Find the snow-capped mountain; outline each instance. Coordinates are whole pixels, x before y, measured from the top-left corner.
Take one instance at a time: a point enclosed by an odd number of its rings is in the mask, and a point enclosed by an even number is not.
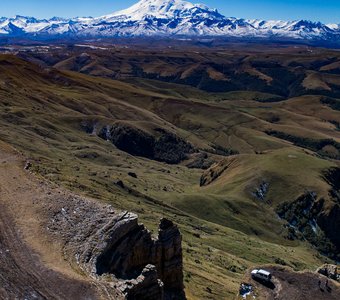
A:
[[[49,20],[18,16],[11,18],[0,18],[0,36],[14,37],[15,36],[43,38],[70,37],[91,37],[142,36],[219,36],[249,38],[253,37],[262,38],[274,38],[307,39],[336,42],[340,42],[340,24],[330,24],[326,25],[321,23],[301,20],[293,21],[273,21],[240,19],[222,16],[216,9],[212,9],[202,4],[193,4],[187,1],[179,0],[140,0],[139,2],[127,9],[97,18],[92,17],[67,19],[55,17]]]
[[[223,19],[221,18],[225,18],[216,11],[218,10],[213,10],[206,6],[202,4],[193,4],[189,2],[180,0],[167,0],[169,1],[161,0],[142,0],[137,3],[129,8],[103,17],[105,19],[117,20],[117,18],[122,20],[139,21],[151,17],[149,18],[165,19],[190,18],[196,15],[202,18],[208,18],[213,17]]]

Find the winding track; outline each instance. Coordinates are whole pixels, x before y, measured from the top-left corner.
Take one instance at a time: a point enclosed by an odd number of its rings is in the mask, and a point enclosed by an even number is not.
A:
[[[30,174],[23,169],[24,163],[23,159],[8,146],[0,142],[0,299],[97,299],[106,298],[101,296],[101,288],[87,277],[79,275],[63,258],[60,246],[57,241],[51,241],[42,226],[41,220],[45,217],[39,214],[39,203],[51,198],[47,188]]]

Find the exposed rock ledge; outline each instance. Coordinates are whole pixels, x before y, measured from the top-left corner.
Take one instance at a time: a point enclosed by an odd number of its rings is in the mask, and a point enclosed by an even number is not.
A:
[[[340,267],[336,265],[328,264],[326,264],[317,269],[317,272],[329,278],[337,281],[340,282]]]
[[[113,210],[111,206],[101,206],[77,197],[72,196],[69,202],[62,201],[56,212],[55,202],[53,206],[54,213],[48,226],[49,231],[62,238],[65,244],[64,249],[66,257],[75,257],[80,268],[99,280],[106,282],[113,288],[120,291],[125,299],[151,300],[166,299],[185,299],[183,277],[181,235],[176,225],[166,219],[161,220],[157,239],[153,239],[150,232],[142,224],[138,224],[138,216],[128,212],[119,213]],[[67,208],[61,205],[68,203]]]

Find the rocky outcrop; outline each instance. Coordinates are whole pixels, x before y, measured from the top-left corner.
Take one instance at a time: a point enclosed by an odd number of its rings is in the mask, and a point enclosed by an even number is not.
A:
[[[334,204],[328,207],[326,205],[326,200],[322,198],[318,199],[317,193],[312,192],[308,192],[302,195],[296,200],[292,202],[285,202],[280,204],[276,209],[278,216],[288,222],[287,227],[289,231],[289,238],[293,239],[297,238],[307,240],[318,249],[321,253],[330,257],[337,260],[340,254],[339,241],[339,236],[335,233],[339,232],[340,224],[339,222],[340,214],[339,206]]]
[[[326,264],[317,269],[317,272],[329,278],[337,281],[340,282],[340,269],[338,266],[329,264]]]
[[[332,201],[332,203],[326,207],[318,217],[317,221],[320,226],[326,233],[329,238],[332,242],[337,248],[338,252],[338,260],[340,257],[340,168],[331,168],[324,172],[324,179],[330,186],[329,197]]]
[[[204,152],[199,152],[199,153],[192,155],[192,157],[190,161],[186,164],[187,167],[191,169],[199,169],[206,170],[210,168],[216,161],[213,157],[209,156],[208,153]]]
[[[99,275],[108,274],[114,274],[117,278],[125,280],[124,283],[129,287],[125,290],[127,297],[132,297],[131,294],[141,293],[139,287],[144,289],[145,295],[151,294],[147,290],[152,290],[152,294],[156,294],[155,290],[163,292],[166,299],[185,299],[184,293],[182,263],[182,257],[181,236],[177,227],[170,221],[162,218],[159,229],[158,239],[153,240],[149,231],[142,225],[138,225],[138,220],[136,215],[128,214],[122,218],[105,234],[107,241],[100,245],[100,250],[96,246],[96,251],[99,255],[93,256],[90,262],[90,269]],[[159,294],[155,299],[161,299]],[[149,266],[155,266],[154,269]]]
[[[117,148],[132,155],[139,156],[171,164],[176,164],[186,159],[187,155],[194,152],[194,147],[189,143],[176,135],[161,128],[156,128],[152,134],[138,128],[130,125],[118,123],[112,126],[106,126],[101,129],[98,134],[102,138],[111,141]]]
[[[330,195],[334,200],[336,202],[339,204],[340,204],[340,168],[331,168],[324,172],[324,180],[331,186]]]
[[[154,147],[155,141],[153,136],[146,132],[135,127],[121,124],[117,124],[112,126],[106,126],[99,132],[99,136],[104,139],[110,141],[119,149],[128,153],[132,155],[145,157],[148,158],[152,158],[154,154]]]
[[[144,300],[155,300],[164,299],[164,285],[162,281],[157,277],[159,277],[155,266],[153,265],[147,265],[143,270],[141,274],[136,279],[128,280],[122,282],[118,285],[118,289],[125,295],[127,300],[133,299]]]
[[[219,178],[226,170],[230,168],[234,161],[234,159],[233,158],[229,158],[221,161],[211,166],[208,170],[204,171],[200,179],[200,187],[207,186]]]
[[[170,299],[185,299],[184,291],[182,265],[182,242],[181,235],[176,225],[174,225],[171,221],[166,219],[162,219],[160,223],[159,230],[158,240],[156,242],[157,261],[155,262],[160,273],[160,277],[164,283],[164,287],[166,295]]]
[[[255,190],[252,194],[257,200],[264,201],[267,195],[269,188],[269,183],[265,181],[263,181]]]
[[[92,203],[86,203],[73,199],[73,206],[67,208],[63,207],[54,216],[49,226],[50,230],[58,234],[62,232],[65,243],[65,252],[68,256],[75,257],[79,266],[85,271],[97,279],[108,278],[114,287],[122,292],[126,299],[185,299],[183,280],[183,273],[181,235],[179,229],[170,221],[166,219],[161,220],[157,239],[153,239],[149,230],[143,225],[138,223],[137,215],[127,212],[119,213],[114,211],[111,206],[99,207]]]
[[[340,205],[336,203],[322,211],[322,212],[317,218],[317,222],[318,224],[326,234],[329,239],[330,239],[337,249],[337,252],[338,256],[336,259],[340,259]]]

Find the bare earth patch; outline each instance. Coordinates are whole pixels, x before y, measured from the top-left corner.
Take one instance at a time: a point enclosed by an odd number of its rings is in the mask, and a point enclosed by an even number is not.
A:
[[[255,299],[276,300],[305,300],[316,299],[333,300],[340,299],[340,285],[335,281],[331,280],[326,277],[314,272],[295,272],[291,269],[281,267],[271,266],[269,267],[262,267],[266,270],[270,271],[273,276],[271,283],[268,284],[251,279],[249,272],[246,276],[247,282],[254,287],[254,293],[250,294],[247,299],[252,299],[255,295]]]
[[[1,261],[0,268],[0,298],[7,299],[109,299],[105,287],[86,276],[81,275],[77,269],[72,267],[62,253],[62,242],[52,237],[45,226],[50,218],[48,213],[43,214],[42,212],[48,212],[48,208],[52,211],[51,205],[55,198],[69,200],[59,188],[51,188],[45,183],[36,179],[33,175],[24,170],[24,159],[6,145],[0,143],[0,257]],[[110,290],[109,294],[114,300],[119,297],[114,290]]]

